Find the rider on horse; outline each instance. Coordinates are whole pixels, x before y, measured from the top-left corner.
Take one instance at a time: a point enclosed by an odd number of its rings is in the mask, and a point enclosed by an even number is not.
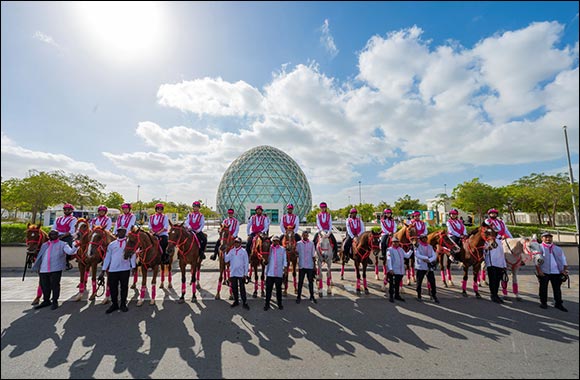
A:
[[[461,219],[458,219],[459,210],[453,209],[449,211],[450,220],[449,218],[446,224],[447,224],[447,232],[450,239],[451,239],[456,243],[458,247],[462,247],[462,241],[467,235],[466,227]],[[450,251],[450,256],[453,262],[457,260],[453,255],[453,251]]]
[[[235,240],[238,236],[239,230],[239,222],[234,216],[234,209],[230,208],[228,211],[228,217],[222,221],[222,225],[227,226],[229,230],[229,234],[231,238]],[[221,239],[218,239],[215,245],[214,253],[210,258],[211,260],[215,260],[218,254],[221,243]]]
[[[121,207],[123,214],[120,215],[115,223],[114,234],[117,235],[117,230],[119,226],[123,226],[129,233],[131,231],[136,222],[136,216],[130,212],[132,207],[130,203],[123,203]]]
[[[108,211],[107,207],[101,204],[98,208],[98,216],[92,219],[90,223],[90,230],[94,229],[94,227],[99,226],[108,231],[110,231],[110,230],[112,226],[112,221],[110,217],[106,215]]]
[[[393,218],[391,209],[385,209],[383,213],[383,217],[381,221],[381,251],[383,260],[386,260],[386,254],[388,243],[389,238],[394,235],[397,229],[397,223]]]
[[[199,201],[194,201],[192,204],[193,211],[189,213],[186,219],[184,224],[187,229],[190,233],[194,232],[200,244],[200,248],[199,255],[202,260],[205,259],[205,250],[207,242],[206,236],[203,232],[203,230],[205,223],[204,215],[200,211],[201,205]]]
[[[293,213],[294,206],[291,203],[286,206],[287,210],[287,214],[286,214],[281,218],[280,227],[282,234],[280,237],[282,240],[286,233],[286,229],[293,226],[294,230],[295,241],[297,242],[301,240],[301,236],[297,233],[299,226],[299,220],[298,216]]]
[[[247,232],[248,238],[246,246],[246,251],[250,254],[252,251],[252,246],[254,237],[259,234],[268,232],[270,222],[268,217],[266,215],[262,215],[263,209],[261,205],[257,205],[255,210],[256,214],[250,217],[247,226]]]
[[[169,225],[169,221],[167,216],[163,214],[164,209],[164,205],[161,203],[157,203],[155,206],[155,214],[149,218],[149,228],[152,233],[160,239],[160,245],[162,249],[162,264],[169,264],[169,254],[167,254],[168,238]]]
[[[344,243],[343,255],[345,255],[343,260],[346,264],[350,258],[352,258],[352,251],[351,249],[353,241],[356,238],[364,232],[365,232],[365,228],[363,222],[357,215],[358,211],[353,207],[350,211],[350,215],[346,222],[346,228],[347,232],[346,239]]]
[[[428,232],[426,223],[421,220],[421,212],[415,210],[412,214],[412,219],[410,223],[411,226],[412,224],[415,228],[418,236],[420,236],[423,234],[427,234]]]
[[[71,248],[73,244],[73,235],[75,232],[75,227],[77,222],[77,218],[72,215],[74,208],[71,204],[67,203],[63,205],[63,209],[64,215],[57,218],[54,223],[53,230],[58,231],[59,239],[66,242]],[[67,255],[66,270],[72,269],[72,266],[69,261],[74,257]]]
[[[332,233],[332,219],[330,214],[327,210],[327,205],[325,202],[321,202],[320,205],[321,212],[317,214],[316,221],[319,232],[327,233],[332,243],[333,253],[333,262],[339,261],[338,252],[338,245],[336,239]],[[313,242],[315,246],[318,244],[318,234],[316,234]]]

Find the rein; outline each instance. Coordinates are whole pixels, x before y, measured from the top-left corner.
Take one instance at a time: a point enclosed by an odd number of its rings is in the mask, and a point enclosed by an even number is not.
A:
[[[184,258],[182,259],[186,261],[186,259],[187,253],[191,251],[196,240],[195,238],[191,238],[191,243],[188,249],[184,250],[182,246],[184,246],[187,242],[191,236],[191,235],[186,236],[184,240],[183,238],[184,232],[183,228],[178,228],[177,226],[173,226],[173,228],[177,229],[181,232],[177,241],[169,240],[167,241],[170,243],[174,244],[178,249],[179,254]]]

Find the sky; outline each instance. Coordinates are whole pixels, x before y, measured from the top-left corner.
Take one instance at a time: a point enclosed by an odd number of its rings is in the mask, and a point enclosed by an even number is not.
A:
[[[314,204],[326,200],[331,210],[358,203],[393,202],[406,195],[423,202],[476,177],[493,186],[503,186],[532,173],[569,173],[563,125],[567,131],[574,178],[578,179],[579,145],[579,85],[578,2],[198,2],[128,3],[1,2],[1,180],[27,177],[29,170],[56,171],[87,175],[106,185],[105,192],[117,191],[129,202],[157,199],[188,203],[200,199],[215,209],[217,187],[226,168],[241,154],[258,145],[271,145],[284,151],[300,165],[310,183]]]

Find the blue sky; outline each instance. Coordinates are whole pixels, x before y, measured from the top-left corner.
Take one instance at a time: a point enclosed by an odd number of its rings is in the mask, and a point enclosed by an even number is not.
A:
[[[66,171],[86,174],[107,185],[106,191],[118,191],[129,201],[136,201],[138,184],[141,200],[166,199],[187,203],[201,198],[213,207],[220,177],[233,159],[254,146],[268,144],[283,150],[299,162],[311,184],[314,202],[327,201],[333,209],[358,200],[360,180],[363,201],[376,203],[382,200],[392,203],[406,194],[423,201],[474,177],[498,187],[534,172],[568,172],[562,125],[567,125],[574,172],[578,179],[578,2],[229,2],[85,5],[81,4],[2,2],[1,122],[2,128],[2,178],[24,177],[29,169]]]

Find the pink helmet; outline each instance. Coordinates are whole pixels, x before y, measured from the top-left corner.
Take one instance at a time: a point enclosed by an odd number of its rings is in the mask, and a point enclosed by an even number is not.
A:
[[[155,209],[159,208],[164,209],[164,204],[160,203],[158,203],[155,205]]]
[[[498,210],[494,208],[492,208],[488,210],[487,213],[488,214],[494,213],[499,214]]]
[[[325,202],[321,202],[319,206],[321,207],[319,208],[327,207],[327,204]]]
[[[294,209],[294,208],[293,204],[289,203],[290,204],[287,204],[286,208],[289,209]]]
[[[392,213],[392,210],[388,208],[386,209],[384,209],[383,213]]]
[[[414,211],[412,214],[413,218],[415,216],[421,216],[421,213],[418,211]]]
[[[98,211],[103,211],[108,212],[108,208],[106,206],[102,205],[98,207]]]
[[[122,208],[126,208],[131,209],[132,207],[130,203],[123,203],[121,207]]]
[[[351,208],[350,212],[348,212],[352,214],[353,213],[357,213],[359,212],[355,209],[357,208]]]
[[[63,206],[63,210],[65,209],[69,209],[74,210],[74,209],[73,205],[69,203],[65,203]]]
[[[234,214],[234,210],[235,209],[231,208],[227,210],[228,214]]]
[[[259,209],[263,211],[263,207],[261,205],[257,205],[255,209],[257,211]]]
[[[449,215],[457,215],[459,214],[458,210],[454,209],[452,209],[449,211]]]
[[[201,205],[199,201],[195,201],[192,203],[192,207],[201,207]]]

